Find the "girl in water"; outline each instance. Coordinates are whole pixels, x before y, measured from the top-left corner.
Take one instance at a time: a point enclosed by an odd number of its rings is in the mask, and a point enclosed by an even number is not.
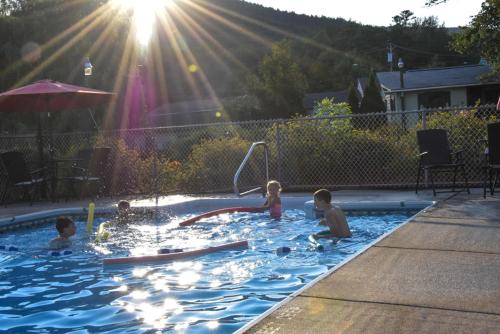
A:
[[[269,209],[271,218],[278,219],[281,217],[281,200],[280,198],[281,186],[279,182],[274,180],[272,180],[267,183],[267,197],[266,201],[263,206],[264,211],[265,210]]]

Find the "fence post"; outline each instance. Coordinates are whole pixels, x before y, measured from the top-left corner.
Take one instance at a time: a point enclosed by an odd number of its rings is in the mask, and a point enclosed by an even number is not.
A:
[[[279,182],[283,182],[282,177],[282,173],[281,146],[281,130],[280,132],[281,125],[281,121],[278,121],[277,125],[276,136],[276,141],[278,160],[278,178]]]
[[[425,108],[422,112],[422,126],[423,130],[425,130],[427,129],[426,122],[426,112]],[[424,184],[427,189],[428,187],[428,170],[426,169],[424,169]]]

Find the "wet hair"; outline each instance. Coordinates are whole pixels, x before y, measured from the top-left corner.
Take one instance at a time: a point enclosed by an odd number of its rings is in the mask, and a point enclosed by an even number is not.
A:
[[[279,191],[281,191],[281,186],[279,182],[275,180],[270,180],[269,182],[268,180],[267,187],[268,189],[269,187],[274,185],[278,187]]]
[[[117,205],[119,210],[125,210],[130,209],[130,203],[128,201],[124,200],[120,200]]]
[[[65,229],[74,223],[72,219],[68,217],[61,216],[56,219],[56,228],[59,233],[60,234],[64,233],[64,229]]]
[[[314,194],[314,197],[319,200],[329,203],[331,202],[331,192],[326,189],[319,189],[321,190],[317,190]]]

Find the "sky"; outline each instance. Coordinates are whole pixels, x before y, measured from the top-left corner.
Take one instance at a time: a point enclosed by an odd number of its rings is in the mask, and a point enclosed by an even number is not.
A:
[[[454,27],[467,25],[470,21],[470,17],[477,14],[481,7],[482,0],[449,0],[445,3],[428,8],[424,6],[426,0],[244,0],[246,1],[286,11],[291,11],[302,14],[332,17],[333,18],[339,17],[352,20],[364,24],[383,26],[389,26],[392,22],[392,17],[407,9],[413,11],[417,17],[438,16],[440,23],[444,22],[446,27]]]

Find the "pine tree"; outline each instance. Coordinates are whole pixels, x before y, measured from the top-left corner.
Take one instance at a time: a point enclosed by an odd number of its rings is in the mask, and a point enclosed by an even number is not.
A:
[[[382,99],[380,92],[379,87],[376,81],[374,71],[371,71],[369,78],[369,82],[365,88],[364,95],[361,102],[360,109],[360,113],[380,113],[386,111],[385,104]],[[375,128],[386,123],[387,120],[385,115],[364,118],[364,123],[366,128]]]
[[[360,109],[360,113],[378,113],[386,111],[385,106],[380,93],[379,87],[375,79],[375,74],[372,70],[369,77],[369,82],[365,88],[364,95],[361,102]]]
[[[347,103],[350,105],[352,113],[356,114],[360,113],[360,109],[358,95],[357,96],[356,86],[354,81],[351,81],[348,91]]]

